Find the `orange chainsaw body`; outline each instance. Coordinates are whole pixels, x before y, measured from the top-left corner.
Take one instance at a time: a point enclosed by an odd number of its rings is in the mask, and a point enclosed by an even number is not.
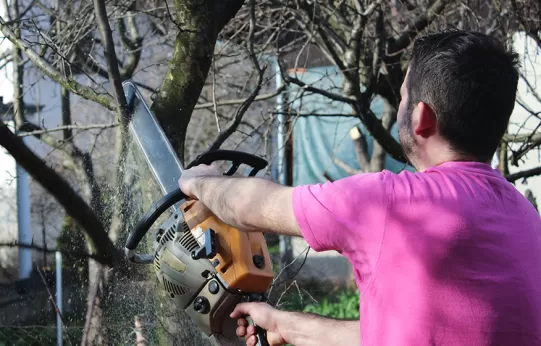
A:
[[[207,230],[212,229],[216,235],[216,255],[208,259],[212,262],[218,260],[216,269],[225,282],[232,288],[245,292],[261,293],[266,291],[272,283],[274,275],[271,260],[263,233],[259,232],[243,232],[225,223],[214,215],[202,202],[194,200],[190,200],[181,205],[181,209],[186,223],[196,240]]]

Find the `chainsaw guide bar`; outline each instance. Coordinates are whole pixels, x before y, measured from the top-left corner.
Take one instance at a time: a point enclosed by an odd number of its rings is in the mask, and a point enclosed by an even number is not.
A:
[[[241,341],[236,335],[237,322],[228,317],[239,302],[267,301],[266,293],[274,279],[271,260],[263,232],[242,232],[219,219],[201,202],[188,198],[177,186],[183,169],[171,145],[157,121],[134,84],[130,82],[123,82],[125,91],[131,116],[129,127],[143,153],[156,181],[162,190],[163,197],[156,201],[142,217],[129,235],[125,245],[125,255],[131,262],[153,266],[159,285],[170,297],[175,305],[186,312],[203,333],[222,346],[237,344]],[[260,157],[247,153],[228,150],[216,150],[201,154],[188,168],[201,164],[210,164],[217,161],[227,161],[233,164],[223,175],[233,175],[243,163],[252,168],[247,176],[254,176],[267,166],[267,161]],[[167,212],[171,215],[154,231],[153,254],[141,254],[136,251],[137,247],[161,215]],[[265,331],[256,325],[259,346],[268,345]],[[252,320],[247,318],[251,325]]]

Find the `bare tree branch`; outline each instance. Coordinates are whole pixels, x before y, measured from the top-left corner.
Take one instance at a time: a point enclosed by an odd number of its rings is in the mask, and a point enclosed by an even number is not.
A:
[[[524,142],[529,143],[537,143],[541,144],[541,133],[533,133],[529,134],[519,134],[513,135],[509,134],[505,134],[502,140],[503,142],[510,143],[520,143]]]
[[[12,58],[13,62],[13,87],[14,91],[13,96],[13,107],[16,129],[18,132],[25,123],[26,123],[24,111],[23,89],[24,81],[24,68],[20,63],[22,60],[22,52],[20,48],[16,47],[13,50]],[[19,11],[19,4],[18,0],[14,0],[10,5],[11,18],[20,18]],[[20,36],[20,28],[18,25],[15,30],[17,36]]]
[[[112,32],[110,27],[104,0],[94,0],[94,4],[98,25],[99,26],[104,44],[105,56],[108,68],[109,80],[113,87],[113,92],[119,108],[118,110],[122,119],[119,119],[119,123],[124,124],[128,121],[128,113],[125,94],[122,85],[122,81],[120,73],[112,35]]]
[[[385,167],[385,163],[386,153],[383,147],[378,142],[374,141],[373,151],[372,156],[370,162],[370,172],[377,172],[382,171]],[[388,101],[384,99],[384,112],[382,116],[382,125],[385,130],[390,131],[391,128],[396,121],[396,110],[392,107]]]
[[[402,50],[406,48],[411,42],[414,37],[418,35],[418,33],[427,27],[445,8],[447,4],[451,2],[450,0],[434,0],[429,6],[426,13],[423,14],[414,19],[413,24],[404,30],[401,35],[394,39],[389,42],[389,54],[393,54]]]
[[[535,168],[507,175],[506,178],[509,182],[515,182],[516,180],[523,179],[534,176],[541,175],[541,167],[537,167]]]
[[[94,213],[83,200],[70,186],[66,181],[31,151],[26,146],[21,139],[11,132],[7,126],[2,122],[0,122],[0,145],[7,149],[17,162],[57,199],[60,204],[64,207],[66,211],[85,231],[95,250],[96,260],[106,265],[113,265],[115,261],[119,259],[120,255],[115,248],[104,229],[101,223]]]
[[[115,110],[111,96],[107,94],[101,94],[89,87],[83,85],[73,79],[70,79],[63,75],[44,59],[25,42],[12,31],[2,17],[0,17],[0,29],[5,36],[16,46],[25,52],[25,53],[33,63],[41,69],[46,75],[74,93],[82,97],[93,101],[110,110]]]
[[[354,175],[360,173],[361,171],[355,169],[350,166],[341,160],[337,158],[334,159],[335,164],[336,164],[344,170],[347,174]]]
[[[360,166],[363,171],[366,172],[370,169],[370,159],[368,155],[367,145],[366,140],[362,133],[358,127],[355,127],[350,130],[350,136],[353,142],[355,153]]]
[[[94,129],[102,129],[113,128],[119,125],[116,123],[112,123],[110,124],[104,124],[82,125],[67,125],[55,127],[55,128],[39,130],[28,132],[23,132],[16,134],[20,137],[31,136],[37,136],[48,133],[61,131],[68,130],[75,130],[84,131]]]
[[[275,97],[281,94],[285,90],[285,86],[282,86],[275,91],[275,92],[259,95],[255,97],[254,101],[260,101],[270,99]],[[238,99],[222,101],[216,101],[216,106],[234,105],[238,104],[242,104],[246,102],[247,98],[243,99]],[[204,103],[198,104],[193,109],[202,109],[215,107],[213,102]]]
[[[258,73],[258,77],[256,86],[247,99],[242,104],[237,111],[233,121],[227,129],[221,133],[220,133],[218,137],[210,147],[208,151],[213,151],[219,149],[222,144],[233,134],[240,124],[244,115],[259,93],[263,84],[264,74],[266,67],[261,68],[254,50],[253,39],[256,24],[255,7],[255,0],[250,0],[250,32],[248,38],[248,48],[249,56],[254,67]]]
[[[354,98],[342,96],[325,90],[310,86],[298,79],[287,75],[283,75],[284,80],[287,83],[292,83],[309,92],[315,93],[326,97],[330,99],[330,100],[342,102],[353,105],[357,102]]]
[[[127,62],[120,72],[121,80],[130,79],[139,63],[141,57],[143,38],[139,35],[134,16],[134,13],[136,9],[136,1],[133,1],[128,9],[126,21],[127,21],[127,27],[123,17],[118,19],[118,31],[119,31],[122,43],[128,55]]]

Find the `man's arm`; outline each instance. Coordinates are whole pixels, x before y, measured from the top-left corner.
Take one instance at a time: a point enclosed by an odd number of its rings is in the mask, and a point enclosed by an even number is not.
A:
[[[215,166],[200,165],[185,171],[179,181],[179,185],[184,192],[191,197],[199,200],[224,222],[244,231],[260,231],[295,236],[302,236],[294,214],[292,197],[293,187],[283,186],[263,179],[252,177],[230,177],[222,176]]]
[[[353,321],[337,320],[308,313],[291,312],[278,310],[265,303],[243,303],[237,305],[230,317],[238,319],[238,327],[236,332],[239,337],[244,337],[248,346],[255,345],[255,330],[254,326],[248,326],[247,322],[244,316],[250,316],[253,320],[255,324],[263,328],[267,331],[267,338],[270,345],[282,345],[288,343],[297,346],[328,345],[360,345],[361,341],[360,328],[359,320]]]
[[[287,343],[297,346],[334,345],[360,345],[360,324],[358,320],[351,321],[337,320],[307,313],[293,312],[282,311],[283,315],[279,323],[279,329]]]

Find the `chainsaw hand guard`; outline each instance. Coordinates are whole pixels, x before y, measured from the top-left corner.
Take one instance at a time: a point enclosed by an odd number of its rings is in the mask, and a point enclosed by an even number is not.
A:
[[[135,227],[133,232],[129,236],[126,242],[125,249],[125,255],[131,262],[147,264],[152,263],[154,255],[142,255],[135,252],[137,246],[161,214],[177,203],[188,198],[179,188],[167,194],[153,204],[147,213],[143,216]],[[267,161],[260,157],[247,153],[228,150],[217,150],[202,154],[195,159],[188,167],[189,168],[202,164],[210,164],[216,161],[231,161],[232,165],[230,169],[223,174],[230,176],[234,174],[241,164],[245,164],[253,168],[248,176],[255,176],[259,171],[267,166]]]

